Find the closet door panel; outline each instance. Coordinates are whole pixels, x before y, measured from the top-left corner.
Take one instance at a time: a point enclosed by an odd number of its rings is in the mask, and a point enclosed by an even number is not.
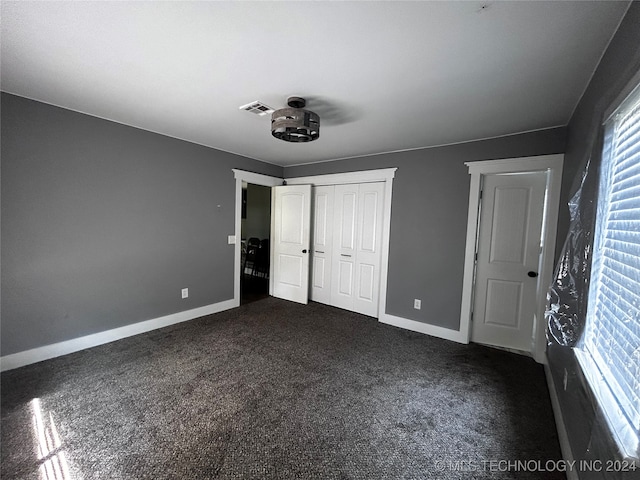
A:
[[[338,192],[340,196],[339,203],[341,207],[339,213],[340,223],[338,231],[337,231],[339,239],[339,247],[341,251],[353,252],[355,248],[356,232],[356,221],[357,191]]]
[[[315,256],[313,257],[312,280],[312,290],[311,299],[323,303],[330,303],[330,276],[328,278],[327,273],[330,275],[330,263],[326,258]],[[328,293],[328,298],[324,298],[324,293]]]
[[[375,299],[374,291],[375,287],[374,282],[376,267],[374,265],[359,263],[358,279],[357,286],[358,287],[357,298],[362,301],[367,301],[371,302]]]
[[[362,189],[363,191],[360,198],[361,208],[358,215],[359,227],[359,252],[375,253],[377,250],[377,240],[376,231],[379,226],[379,215],[380,211],[379,204],[379,192],[371,190],[371,187],[363,184]]]
[[[334,235],[331,286],[331,304],[338,307],[353,310],[355,281],[357,233],[358,195],[359,185],[335,185],[334,190]]]
[[[338,282],[336,290],[337,294],[342,297],[346,297],[345,300],[352,298],[353,293],[352,289],[354,284],[353,267],[353,262],[347,261],[338,261]]]
[[[384,183],[356,184],[314,187],[313,194],[312,261],[311,284],[311,299],[320,302],[375,317],[378,313],[382,230],[382,212],[384,189]]]
[[[384,183],[368,183],[359,185],[358,207],[357,216],[356,268],[354,306],[353,310],[366,315],[378,317],[378,304],[380,273],[382,229]]]
[[[311,288],[311,299],[320,303],[331,304],[331,276],[333,241],[334,193],[334,186],[322,186],[313,188],[312,261]]]

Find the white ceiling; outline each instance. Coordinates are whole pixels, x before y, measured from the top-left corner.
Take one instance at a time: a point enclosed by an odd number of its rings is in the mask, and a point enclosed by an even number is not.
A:
[[[4,91],[275,164],[291,165],[475,140],[567,124],[601,56],[630,2],[595,1],[581,2],[485,2],[479,1],[411,2],[2,2],[1,86]],[[293,144],[277,140],[270,135],[270,116],[260,117],[237,108],[256,99],[276,108],[284,107],[290,94],[308,98],[307,107],[321,116],[321,136],[315,143]]]

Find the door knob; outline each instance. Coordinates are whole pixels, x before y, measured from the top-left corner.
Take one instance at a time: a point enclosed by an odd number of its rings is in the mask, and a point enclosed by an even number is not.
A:
[[[529,271],[527,274],[529,277],[534,278],[538,276],[538,273],[534,271]]]
[[[303,253],[307,253],[307,249],[303,249],[302,252]]]

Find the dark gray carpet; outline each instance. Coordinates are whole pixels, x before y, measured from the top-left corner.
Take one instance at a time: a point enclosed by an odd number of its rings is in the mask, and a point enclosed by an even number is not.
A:
[[[268,298],[235,309],[26,367],[2,373],[2,478],[35,478],[65,459],[71,478],[98,479],[231,479],[270,478],[284,479],[565,478],[558,473],[492,472],[487,461],[560,459],[560,452],[542,367],[527,358],[475,345],[465,346],[380,324],[373,319],[315,303],[305,306]],[[38,460],[36,431],[50,444]],[[33,424],[37,397],[41,407],[41,425]],[[56,447],[53,423],[61,440]]]

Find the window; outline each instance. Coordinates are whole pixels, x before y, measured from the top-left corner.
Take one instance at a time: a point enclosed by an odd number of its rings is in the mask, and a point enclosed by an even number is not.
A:
[[[585,332],[577,356],[623,454],[629,458],[639,458],[640,416],[640,87],[621,106],[606,124],[603,156],[600,173],[598,202]]]

